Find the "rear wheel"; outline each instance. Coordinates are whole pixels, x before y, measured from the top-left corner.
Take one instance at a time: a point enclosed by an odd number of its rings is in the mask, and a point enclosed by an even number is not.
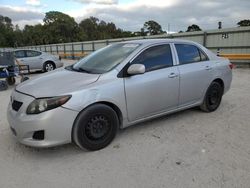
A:
[[[73,140],[80,148],[95,151],[93,150],[98,150],[103,148],[110,144],[111,142],[114,138],[116,134],[119,125],[119,121],[116,112],[110,107],[103,104],[97,104],[87,108],[87,109],[80,113],[75,122],[74,125],[72,133]]]
[[[9,85],[14,85],[16,81],[15,78],[15,77],[10,76],[12,77],[8,77],[7,76],[6,81],[8,84]]]
[[[208,89],[206,93],[206,95],[202,104],[200,107],[200,109],[206,112],[212,112],[216,110],[219,106],[220,105],[223,93],[223,87],[217,82],[212,82]]]
[[[55,69],[55,67],[54,63],[50,62],[46,62],[44,65],[44,71],[47,72],[51,71]]]

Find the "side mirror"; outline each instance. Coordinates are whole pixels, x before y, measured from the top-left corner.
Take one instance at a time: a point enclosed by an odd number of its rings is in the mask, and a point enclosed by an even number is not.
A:
[[[145,66],[142,64],[134,64],[130,65],[127,71],[127,72],[129,75],[133,75],[144,74],[145,72]]]

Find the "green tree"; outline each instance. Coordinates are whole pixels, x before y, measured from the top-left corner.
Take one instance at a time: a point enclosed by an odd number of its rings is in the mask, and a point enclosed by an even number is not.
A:
[[[79,25],[81,31],[82,30],[85,34],[86,32],[87,40],[97,40],[98,38],[98,25],[99,19],[94,17],[90,17],[90,18],[85,19],[81,21]]]
[[[8,17],[7,17],[0,15],[0,47],[10,47],[14,46],[15,41],[14,40],[13,36],[14,34],[12,20]]]
[[[201,31],[201,29],[198,25],[194,24],[190,26],[189,25],[186,32],[192,32],[197,31]]]
[[[146,22],[145,22],[143,27],[141,31],[143,31],[142,35],[143,33],[143,35],[147,34],[151,35],[155,35],[164,33],[160,24],[155,21],[151,20],[150,20]]]
[[[111,38],[110,33],[107,32],[107,23],[105,21],[101,20],[98,25],[97,27],[98,33],[98,38],[100,39],[104,39]]]
[[[142,29],[138,32],[137,31],[137,35],[144,36],[146,36],[148,34],[146,33],[144,28],[140,28]]]
[[[131,32],[125,31],[124,31],[121,29],[116,27],[116,25],[112,22],[110,22],[106,23],[106,22],[95,17],[89,17],[91,18],[87,18],[81,21],[79,25],[80,31],[84,32],[85,33],[87,37],[86,40],[94,40],[109,39],[114,38],[129,37],[134,36]]]
[[[130,32],[132,31],[123,31],[122,29],[122,36],[120,37],[124,38],[135,37],[136,36],[135,33]]]
[[[97,18],[93,17],[88,18],[81,21],[79,25],[75,22],[74,18],[71,17],[63,13],[55,11],[50,11],[52,12],[47,12],[43,20],[44,24],[30,25],[25,25],[24,29],[21,30],[17,25],[13,26],[10,18],[6,17],[0,15],[0,47],[15,47],[31,45],[36,45],[57,43],[82,41],[91,40],[109,39],[113,38],[130,37],[136,35],[128,31],[124,31],[116,26],[113,22],[106,22]]]
[[[13,36],[15,43],[14,42],[14,47],[23,46],[24,45],[23,38],[23,32],[19,27],[18,25],[15,25],[14,29]]]
[[[25,26],[22,32],[23,40],[23,44],[28,45],[34,45],[49,44],[51,39],[50,33],[47,31],[46,30],[44,26],[40,24],[38,24],[33,26],[31,25],[25,25]],[[20,41],[19,43],[21,43]]]
[[[47,37],[50,43],[66,42],[70,42],[77,41],[77,38],[79,31],[78,25],[73,18],[66,14],[56,11],[50,11],[45,14],[45,18],[43,19],[44,23],[44,27],[46,31],[51,37]]]
[[[239,26],[240,27],[250,26],[250,20],[248,19],[249,20],[244,19],[246,20],[242,20],[236,24]]]

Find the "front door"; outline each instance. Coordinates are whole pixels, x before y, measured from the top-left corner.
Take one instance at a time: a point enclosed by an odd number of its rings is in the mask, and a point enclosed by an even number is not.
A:
[[[125,85],[125,89],[127,105],[127,109],[129,121],[133,121],[137,120],[157,114],[165,111],[177,108],[178,103],[179,91],[179,73],[177,67],[173,66],[173,61],[171,49],[169,44],[160,45],[152,46],[146,49],[141,53],[133,60],[131,64],[144,64],[146,69],[145,73],[141,75],[136,75],[124,78]]]
[[[25,65],[29,65],[30,69],[43,69],[43,59],[41,55],[42,55],[42,53],[37,51],[31,50],[26,50],[26,57],[23,62]]]
[[[25,50],[16,50],[14,53],[15,58],[19,61],[20,64],[21,62],[21,65],[26,65],[25,62],[26,57],[26,53]]]

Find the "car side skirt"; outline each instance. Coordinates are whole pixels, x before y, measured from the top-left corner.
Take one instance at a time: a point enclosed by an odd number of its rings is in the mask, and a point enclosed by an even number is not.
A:
[[[177,108],[172,110],[166,111],[146,117],[136,120],[132,122],[130,122],[126,119],[123,120],[123,126],[121,127],[122,129],[130,126],[133,125],[147,121],[153,119],[164,116],[170,114],[181,111],[194,107],[199,106],[201,105],[203,101],[201,100],[197,102],[195,102],[195,103],[180,107]]]

